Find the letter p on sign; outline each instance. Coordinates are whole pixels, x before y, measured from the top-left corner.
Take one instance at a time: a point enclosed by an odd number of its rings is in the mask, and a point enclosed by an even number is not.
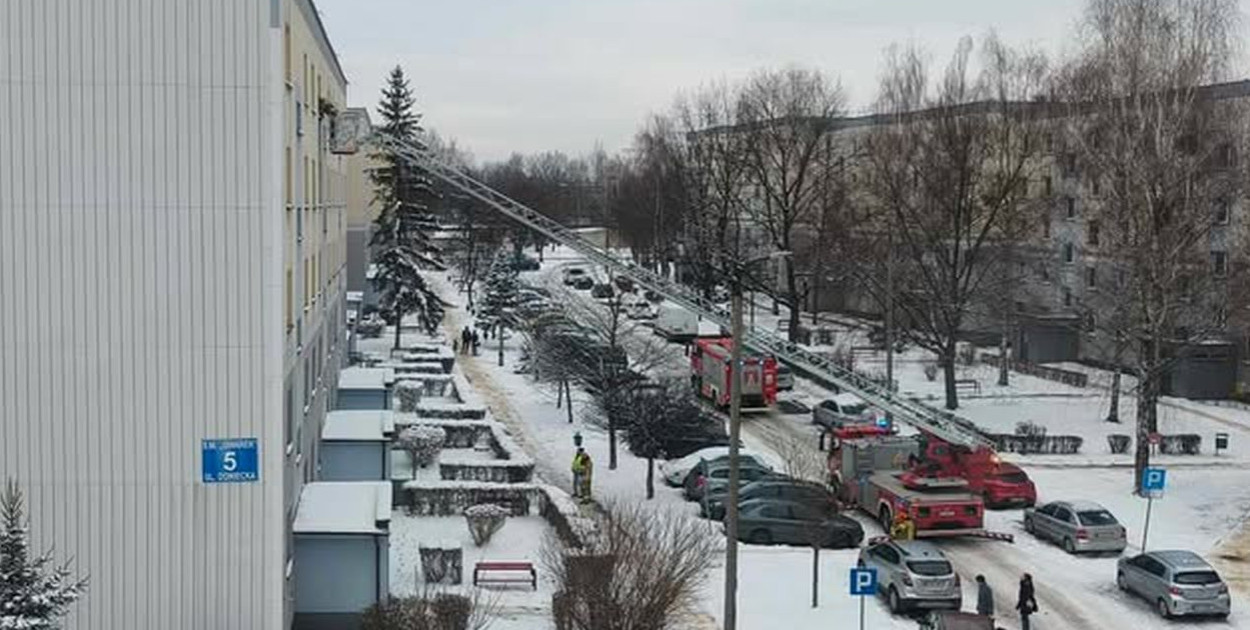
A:
[[[871,596],[876,594],[878,585],[876,568],[852,568],[850,575],[850,594],[854,596]]]

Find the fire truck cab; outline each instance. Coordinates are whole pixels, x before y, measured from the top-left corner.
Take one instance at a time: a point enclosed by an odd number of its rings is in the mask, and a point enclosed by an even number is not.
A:
[[[729,407],[732,378],[731,354],[734,341],[730,338],[704,338],[694,340],[690,348],[691,385],[700,396],[709,400],[719,407]],[[741,403],[744,408],[758,408],[769,407],[775,404],[777,396],[777,366],[775,358],[749,355],[744,353],[742,360],[742,382]]]

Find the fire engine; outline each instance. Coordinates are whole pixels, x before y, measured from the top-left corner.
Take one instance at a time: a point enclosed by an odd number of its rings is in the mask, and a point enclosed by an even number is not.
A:
[[[705,338],[696,340],[691,344],[690,358],[692,387],[700,396],[709,400],[719,407],[728,407],[730,403],[732,376],[731,354],[734,341],[730,338]],[[743,408],[760,408],[773,406],[777,397],[777,365],[774,357],[743,354],[742,361],[742,381],[741,404]]]

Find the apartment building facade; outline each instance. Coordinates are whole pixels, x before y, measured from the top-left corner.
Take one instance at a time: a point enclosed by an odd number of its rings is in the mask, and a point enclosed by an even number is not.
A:
[[[293,601],[291,527],[303,483],[316,477],[317,435],[333,396],[344,340],[346,159],[328,152],[332,115],[345,107],[346,81],[312,0],[174,0],[141,6],[119,0],[17,0],[0,5],[0,37],[8,48],[0,61],[0,216],[0,335],[0,476],[15,480],[28,497],[34,546],[54,549],[92,582],[65,625],[80,629],[261,629],[290,627]]]

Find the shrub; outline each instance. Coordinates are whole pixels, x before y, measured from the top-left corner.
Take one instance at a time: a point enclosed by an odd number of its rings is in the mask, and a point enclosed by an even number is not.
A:
[[[403,430],[398,437],[397,442],[400,447],[409,453],[412,460],[415,475],[416,468],[425,468],[435,461],[443,446],[446,436],[445,430],[441,427],[429,425],[414,425]]]
[[[1164,454],[1174,454],[1195,455],[1200,454],[1201,436],[1196,434],[1179,434],[1177,435],[1166,435],[1162,436],[1159,446],[1159,451]]]
[[[1028,421],[1017,423],[1015,430],[1015,435],[1029,437],[1041,437],[1045,436],[1047,431],[1046,427]]]
[[[975,347],[970,343],[964,343],[959,346],[957,353],[961,363],[966,366],[972,366],[975,362]]]
[[[1129,435],[1119,434],[1112,434],[1107,436],[1109,447],[1112,454],[1122,454],[1127,452],[1131,439]]]
[[[1079,436],[1059,435],[988,434],[998,451],[1025,454],[1078,454],[1084,439]]]
[[[507,508],[493,504],[480,504],[467,507],[464,512],[469,529],[476,545],[480,547],[484,545],[503,527],[511,511]]]
[[[483,630],[490,626],[495,607],[494,601],[481,601],[481,591],[474,590],[471,597],[459,594],[440,592],[428,589],[421,594],[407,597],[391,597],[371,606],[364,611],[361,620],[361,630]]]
[[[935,381],[939,370],[936,361],[926,361],[923,365],[924,375],[929,382],[933,382]]]
[[[420,404],[422,396],[422,383],[418,381],[408,380],[402,380],[394,384],[397,411],[409,413],[416,411]]]

